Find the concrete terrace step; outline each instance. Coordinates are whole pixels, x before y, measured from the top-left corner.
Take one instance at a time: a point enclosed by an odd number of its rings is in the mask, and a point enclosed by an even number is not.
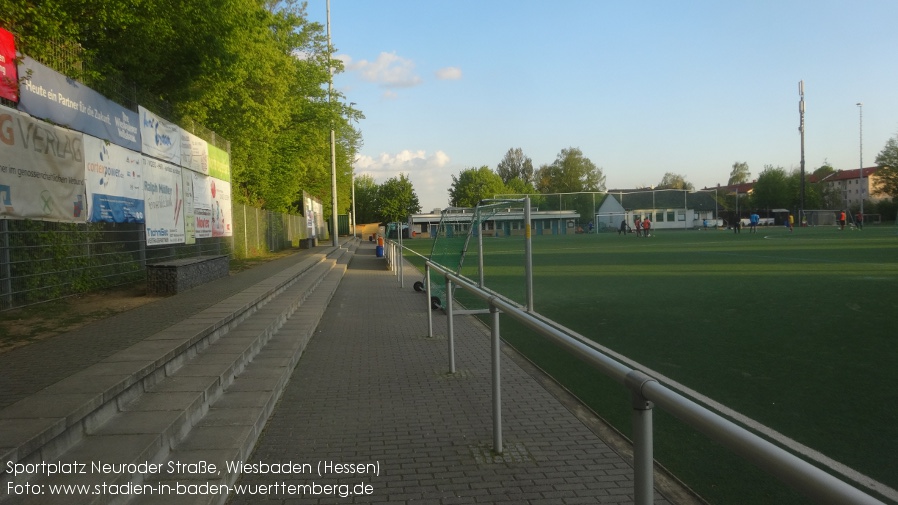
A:
[[[159,472],[146,478],[146,482],[173,493],[177,486],[192,486],[199,491],[195,494],[165,496],[165,503],[186,504],[223,504],[229,496],[226,492],[217,493],[201,486],[225,486],[233,484],[239,477],[239,472],[230,471],[228,464],[249,458],[295,367],[299,361],[345,271],[348,261],[342,262],[328,274],[316,291],[322,295],[302,305],[237,377],[216,402],[211,405],[207,414],[172,451]],[[135,496],[131,503],[142,505],[159,503],[159,496]],[[210,464],[216,468],[212,472]]]
[[[304,314],[322,298],[329,300],[335,288],[316,290],[326,278],[328,287],[337,273],[341,277],[351,252],[339,247],[328,256],[315,254],[278,274],[247,289],[102,361],[0,411],[1,503],[53,503],[49,496],[6,496],[8,482],[40,484],[58,483],[97,484],[118,484],[143,480],[141,474],[124,473],[45,476],[46,468],[39,468],[36,473],[14,476],[7,472],[9,463],[33,464],[77,461],[88,465],[92,462],[115,463],[161,462],[204,416],[225,391],[297,308]],[[69,494],[60,503],[103,503],[120,501],[109,495],[73,495]],[[307,324],[317,325],[317,318]]]

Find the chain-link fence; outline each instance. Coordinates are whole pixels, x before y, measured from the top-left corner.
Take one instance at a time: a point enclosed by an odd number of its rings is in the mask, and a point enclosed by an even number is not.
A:
[[[96,223],[63,223],[27,220],[0,220],[0,311],[29,305],[105,288],[146,281],[146,265],[177,258],[227,254],[233,259],[254,257],[299,246],[306,233],[305,220],[302,216],[271,212],[235,203],[232,208],[234,228],[232,237],[197,238],[194,244],[181,244],[147,247],[144,224]]]

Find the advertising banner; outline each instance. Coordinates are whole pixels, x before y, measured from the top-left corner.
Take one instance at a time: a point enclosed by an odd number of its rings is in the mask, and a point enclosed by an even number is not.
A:
[[[148,155],[179,165],[181,164],[181,127],[160,117],[139,105],[139,119],[141,143],[141,152]]]
[[[196,244],[196,218],[194,208],[194,172],[187,170],[182,170],[183,205],[185,236],[185,244]]]
[[[187,174],[191,174],[193,179],[194,197],[195,231],[197,238],[207,238],[212,237],[212,199],[211,178],[195,172],[185,171]]]
[[[184,243],[185,240],[181,167],[146,156],[142,157],[144,195],[146,220],[146,242],[148,246]]]
[[[33,116],[43,118],[60,125],[106,140],[135,151],[140,151],[138,115],[108,99],[79,82],[68,78],[26,56],[19,70],[25,81],[20,85],[19,109]]]
[[[210,189],[212,200],[212,207],[211,211],[212,223],[212,237],[227,236],[232,236],[233,232],[232,225],[231,186],[229,182],[209,178]]]
[[[0,97],[16,102],[18,101],[18,85],[17,68],[15,60],[16,56],[15,42],[13,34],[4,29],[0,28]]]
[[[181,132],[181,166],[195,172],[208,175],[209,171],[209,156],[208,145],[206,141],[182,129]]]
[[[84,135],[85,178],[90,222],[143,223],[145,218],[141,154],[94,137]]]
[[[226,182],[230,182],[230,162],[228,152],[221,149],[213,145],[209,144],[208,146],[209,160],[209,168],[208,175],[215,178]]]
[[[84,222],[86,218],[85,204],[84,159],[81,133],[54,126],[15,111],[9,108],[0,106],[0,218],[25,218],[69,222]]]

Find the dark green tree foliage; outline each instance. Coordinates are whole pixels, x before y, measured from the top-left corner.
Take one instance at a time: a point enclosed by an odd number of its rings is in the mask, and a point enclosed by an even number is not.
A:
[[[452,183],[448,191],[450,204],[456,207],[474,207],[481,200],[494,198],[498,194],[505,193],[506,189],[500,176],[492,171],[486,165],[479,168],[470,168],[462,170],[458,177],[452,175]]]
[[[383,221],[379,213],[378,196],[379,187],[372,176],[368,175],[363,175],[355,178],[355,205],[357,214],[356,223],[374,223]]]
[[[605,191],[605,178],[601,168],[597,167],[594,163],[584,156],[580,149],[571,147],[562,150],[552,164],[541,166],[536,176],[536,187],[542,193],[565,193],[589,191]]]
[[[759,209],[790,208],[793,203],[793,191],[791,191],[789,177],[785,170],[781,167],[774,167],[770,165],[766,165],[754,185],[751,199],[753,207]]]
[[[894,138],[890,138],[883,149],[876,157],[876,163],[879,168],[876,174],[877,178],[876,189],[894,197],[898,196],[898,135]]]
[[[53,64],[62,49],[81,47],[79,57],[89,61],[85,75],[92,86],[103,92],[103,80],[133,82],[138,90],[137,102],[190,130],[195,123],[230,141],[233,194],[235,200],[279,211],[297,211],[303,190],[320,198],[328,215],[331,209],[331,184],[330,129],[336,132],[339,213],[350,208],[351,161],[361,141],[357,131],[350,125],[350,115],[359,120],[362,113],[345,108],[337,92],[330,101],[326,89],[330,76],[328,57],[336,49],[328,47],[323,25],[306,20],[305,5],[294,1],[244,0],[217,1],[213,0],[136,0],[126,3],[116,0],[0,0],[0,24],[14,32],[23,52]],[[51,65],[77,79],[82,76],[58,64]],[[337,73],[343,69],[340,60],[329,61]]]
[[[409,215],[421,212],[421,207],[417,196],[408,177],[404,174],[400,174],[398,178],[396,177],[389,179],[379,187],[378,198],[382,220],[386,222],[401,221],[405,221]]]

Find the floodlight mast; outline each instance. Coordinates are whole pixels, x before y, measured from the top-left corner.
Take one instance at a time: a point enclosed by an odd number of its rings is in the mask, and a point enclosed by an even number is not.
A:
[[[860,203],[860,214],[861,220],[863,220],[864,208],[864,195],[866,191],[866,185],[864,184],[863,169],[863,103],[859,102],[856,104],[859,108],[859,134],[860,138],[859,151],[860,155],[859,164]],[[858,230],[863,228],[857,227]]]
[[[799,224],[803,218],[805,199],[805,124],[804,117],[805,109],[803,85],[803,80],[799,82],[799,89],[800,99],[799,103],[800,123],[799,129],[800,133],[801,143],[800,174],[800,197],[799,220]]]

